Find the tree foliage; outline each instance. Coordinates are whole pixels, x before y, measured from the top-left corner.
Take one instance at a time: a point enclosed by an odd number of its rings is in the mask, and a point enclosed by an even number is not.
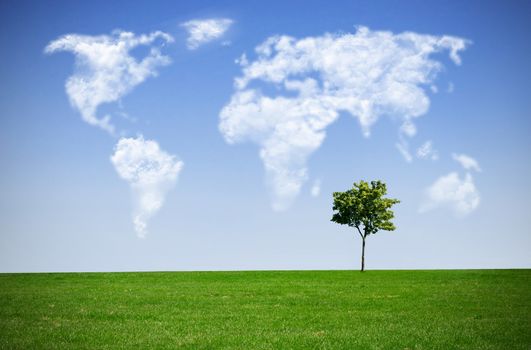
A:
[[[390,220],[394,218],[394,213],[389,209],[395,204],[400,203],[397,199],[386,198],[382,197],[387,194],[387,189],[385,183],[379,181],[371,181],[370,184],[362,180],[358,183],[353,183],[353,188],[344,192],[333,192],[334,201],[333,210],[337,212],[332,216],[332,221],[342,225],[346,225],[357,228],[363,236],[375,233],[380,230],[392,231],[396,228]]]

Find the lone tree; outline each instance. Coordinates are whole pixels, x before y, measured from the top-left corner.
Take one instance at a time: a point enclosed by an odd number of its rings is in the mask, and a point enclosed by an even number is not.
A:
[[[362,247],[361,270],[363,273],[365,262],[365,241],[368,235],[374,234],[379,230],[385,230],[390,231],[395,230],[395,226],[390,220],[394,218],[394,213],[389,209],[395,204],[401,202],[397,199],[387,198],[382,197],[387,193],[386,184],[379,180],[368,183],[362,180],[358,183],[354,183],[352,189],[342,192],[334,192],[333,197],[334,201],[333,206],[334,213],[331,221],[356,228],[362,239]]]

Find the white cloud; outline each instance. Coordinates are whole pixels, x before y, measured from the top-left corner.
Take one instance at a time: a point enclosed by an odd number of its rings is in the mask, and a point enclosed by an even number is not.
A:
[[[434,161],[438,159],[438,153],[437,151],[433,149],[432,141],[428,139],[423,145],[418,148],[416,154],[418,158],[423,159],[429,159],[434,160]]]
[[[311,188],[311,195],[314,197],[316,197],[320,195],[321,191],[321,182],[318,178],[317,180],[315,180]]]
[[[97,114],[97,108],[102,104],[116,101],[128,93],[136,86],[149,77],[157,75],[156,68],[170,63],[169,57],[162,55],[159,48],[162,44],[172,42],[173,38],[168,34],[158,31],[145,35],[137,36],[130,32],[116,31],[111,35],[92,36],[72,34],[65,35],[49,43],[45,49],[46,54],[61,51],[70,51],[76,56],[76,67],[73,75],[69,77],[66,83],[66,91],[73,106],[79,110],[84,120],[91,125],[97,126],[114,135],[115,129],[111,123],[109,115],[99,118]],[[130,50],[141,45],[150,46],[150,51],[140,62],[130,55]]]
[[[398,150],[403,157],[406,162],[411,163],[413,159],[413,157],[410,152],[409,150],[409,146],[406,140],[402,137],[400,137],[400,141],[397,143],[395,145]]]
[[[120,177],[128,182],[133,192],[134,200],[134,204],[133,221],[137,235],[141,238],[145,237],[147,230],[147,221],[159,210],[163,203],[167,193],[174,185],[183,166],[183,162],[176,159],[176,157],[161,150],[157,142],[150,140],[146,140],[141,136],[134,138],[121,138],[116,145],[114,154],[111,157],[111,161]]]
[[[474,170],[481,173],[481,169],[478,162],[473,158],[464,154],[454,154],[456,153],[452,154],[453,159],[460,163],[462,167],[466,170]]]
[[[461,179],[455,171],[437,179],[426,191],[426,199],[419,209],[420,212],[425,212],[440,207],[449,207],[459,216],[464,216],[470,213],[476,209],[480,202],[480,197],[473,180],[471,174],[467,173],[465,178]]]
[[[454,84],[451,82],[450,81],[447,88],[447,92],[450,93],[452,93],[454,90]]]
[[[235,59],[235,61],[234,62],[239,65],[244,66],[248,65],[248,61],[247,57],[245,53],[243,53],[239,58]]]
[[[339,113],[346,112],[359,120],[364,136],[369,136],[371,126],[383,115],[395,116],[401,123],[400,134],[411,137],[417,132],[413,120],[426,113],[429,107],[429,99],[426,93],[442,67],[441,63],[433,59],[432,54],[446,50],[450,51],[450,57],[456,64],[460,64],[458,52],[466,47],[467,41],[458,37],[422,35],[410,32],[396,34],[360,27],[355,34],[326,34],[322,36],[297,39],[287,36],[273,36],[256,48],[257,57],[253,62],[244,55],[238,60],[244,74],[235,80],[235,92],[220,113],[220,130],[228,143],[250,141],[260,145],[260,153],[273,194],[273,207],[280,210],[287,208],[298,194],[302,185],[307,179],[307,159],[322,143],[326,134],[326,128],[337,119]],[[277,96],[267,96],[261,92],[257,82],[274,84],[279,92]],[[407,144],[404,140],[398,148],[407,151]]]
[[[193,50],[206,43],[219,38],[227,31],[234,21],[226,18],[211,18],[213,19],[195,20],[191,20],[180,25],[188,31],[187,45],[188,49]],[[230,41],[226,41],[222,43],[230,43]]]

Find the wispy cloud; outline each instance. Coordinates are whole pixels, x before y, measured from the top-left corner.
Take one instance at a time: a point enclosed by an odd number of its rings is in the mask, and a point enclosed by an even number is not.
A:
[[[109,115],[97,117],[97,109],[101,104],[117,101],[150,76],[157,76],[156,68],[170,63],[170,58],[161,54],[160,47],[166,43],[172,42],[173,38],[168,34],[158,31],[144,35],[136,35],[130,32],[116,31],[109,35],[92,36],[72,34],[65,35],[49,43],[45,49],[45,53],[53,53],[59,51],[70,51],[76,56],[75,73],[67,79],[66,86],[66,91],[73,106],[79,110],[84,121],[92,125],[97,126],[112,134],[116,132]],[[151,47],[149,52],[140,62],[129,54],[132,49],[141,45]]]
[[[315,180],[311,188],[311,190],[310,192],[313,197],[317,197],[320,195],[321,191],[321,182],[318,178],[317,180]]]
[[[470,213],[476,209],[480,202],[480,197],[471,174],[467,173],[464,178],[460,178],[456,172],[452,172],[437,179],[425,192],[426,199],[419,209],[419,212],[426,212],[439,207],[448,207],[452,209],[457,216],[464,216]]]
[[[408,142],[402,137],[400,137],[400,140],[395,145],[399,152],[403,157],[406,162],[410,163],[413,161],[413,157],[410,152]]]
[[[464,154],[454,154],[456,153],[452,154],[453,159],[460,163],[462,167],[466,170],[474,170],[481,173],[481,169],[478,162],[473,158]]]
[[[128,182],[133,192],[134,202],[133,223],[138,236],[142,238],[147,234],[147,222],[161,207],[168,191],[173,187],[183,166],[183,162],[176,159],[176,157],[161,150],[157,142],[150,140],[146,140],[141,136],[134,138],[121,138],[116,145],[114,154],[111,157],[111,161],[120,177]]]
[[[222,37],[232,24],[233,20],[226,18],[210,18],[212,19],[195,20],[191,20],[183,23],[180,25],[188,31],[187,45],[188,49],[193,50],[206,43]],[[226,41],[223,43],[231,43]]]
[[[418,158],[423,159],[430,159],[435,161],[439,158],[438,153],[433,147],[432,142],[431,140],[427,140],[423,145],[418,148],[416,154]]]
[[[220,112],[220,130],[228,143],[251,141],[260,145],[260,153],[273,194],[273,209],[280,210],[288,208],[307,179],[307,159],[322,143],[326,135],[326,128],[337,119],[340,112],[345,111],[357,119],[365,136],[369,136],[371,127],[382,115],[392,115],[401,121],[400,135],[410,137],[417,132],[413,120],[426,113],[430,102],[426,93],[442,67],[441,63],[433,59],[432,54],[447,50],[454,63],[460,64],[458,53],[466,47],[467,41],[458,37],[422,35],[410,32],[396,34],[360,27],[355,34],[326,34],[322,36],[299,39],[287,36],[273,36],[256,48],[257,58],[252,62],[244,54],[238,61],[242,67],[242,75],[235,80],[235,91],[230,101]],[[256,82],[276,84],[279,95],[269,96],[262,93]],[[407,151],[407,144],[404,140],[401,147]]]
[[[429,187],[425,190],[425,200],[418,211],[425,212],[436,208],[445,206],[452,208],[458,216],[464,216],[472,212],[479,206],[480,200],[480,196],[473,179],[472,175],[467,171],[464,178],[460,178],[457,172],[453,172],[439,178]],[[460,163],[465,170],[470,170],[481,171],[479,164],[474,158],[463,154],[452,154],[453,159]]]
[[[447,91],[448,93],[452,93],[454,90],[454,84],[451,82],[448,83]]]

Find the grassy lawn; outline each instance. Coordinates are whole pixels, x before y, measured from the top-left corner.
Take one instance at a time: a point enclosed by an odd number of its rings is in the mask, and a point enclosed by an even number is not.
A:
[[[460,271],[369,271],[362,274],[356,271],[219,272],[105,273],[45,274],[0,274],[0,349],[31,349],[36,348],[59,349],[148,349],[374,349],[531,349],[531,270],[464,270]]]

